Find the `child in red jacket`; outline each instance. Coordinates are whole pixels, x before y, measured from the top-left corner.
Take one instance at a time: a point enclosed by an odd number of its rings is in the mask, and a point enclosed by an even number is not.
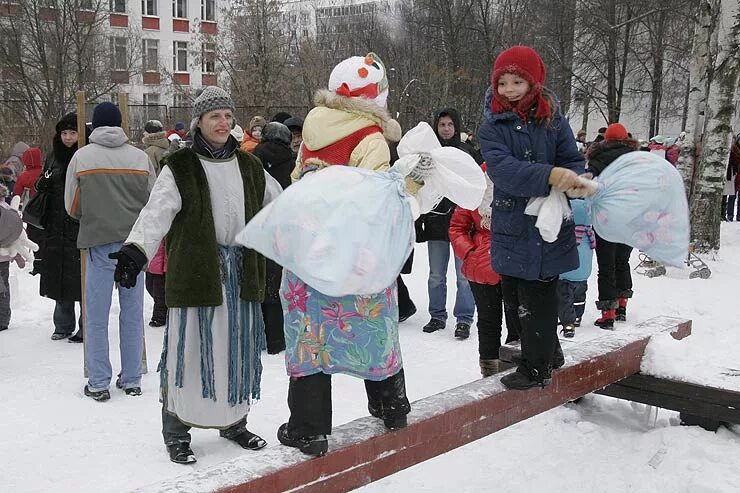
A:
[[[28,148],[22,155],[21,159],[23,163],[25,170],[18,178],[13,189],[13,194],[19,196],[23,199],[24,191],[29,190],[28,201],[36,195],[35,183],[38,181],[42,171],[42,151],[38,148]]]
[[[449,236],[455,255],[463,261],[461,272],[468,280],[474,297],[478,313],[477,323],[479,339],[479,360],[482,377],[488,377],[500,371],[499,349],[501,345],[502,323],[502,315],[505,315],[507,330],[506,344],[519,339],[519,321],[517,307],[506,307],[503,302],[500,276],[492,269],[490,252],[491,232],[491,207],[493,195],[493,184],[486,174],[487,189],[480,207],[476,210],[468,210],[457,207],[452,216],[449,229]]]

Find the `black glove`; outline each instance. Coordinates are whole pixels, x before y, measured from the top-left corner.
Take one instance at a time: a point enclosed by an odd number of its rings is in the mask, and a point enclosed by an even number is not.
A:
[[[137,277],[147,262],[146,256],[134,245],[125,245],[117,252],[109,254],[109,258],[113,259],[117,261],[114,277],[115,282],[121,287],[126,288],[131,288],[135,286]]]

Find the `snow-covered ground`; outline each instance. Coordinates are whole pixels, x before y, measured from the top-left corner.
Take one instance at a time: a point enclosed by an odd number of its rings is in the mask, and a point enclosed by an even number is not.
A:
[[[38,297],[38,279],[15,269],[13,285],[13,318],[9,330],[0,334],[0,395],[4,395],[0,416],[0,492],[120,492],[182,475],[193,469],[170,463],[160,435],[160,406],[157,401],[158,377],[155,371],[161,345],[162,329],[146,328],[150,372],[143,379],[144,396],[132,398],[113,388],[111,401],[100,404],[82,396],[82,346],[51,340],[53,302]],[[677,413],[599,396],[589,396],[580,403],[561,407],[363,488],[367,491],[471,492],[501,490],[509,491],[632,492],[740,492],[740,427],[711,434],[695,427],[679,427]],[[650,373],[740,390],[740,358],[740,334],[736,313],[740,265],[740,223],[723,224],[723,247],[719,259],[708,262],[713,271],[711,280],[688,280],[688,270],[669,270],[668,276],[652,279],[635,275],[635,297],[629,305],[629,321],[640,321],[662,314],[694,319],[693,335],[681,342],[662,336],[650,343],[642,369]],[[479,378],[475,329],[470,340],[459,342],[452,337],[453,319],[445,331],[424,335],[420,329],[426,321],[426,247],[416,249],[414,273],[405,277],[420,312],[400,327],[409,398],[416,400]],[[264,355],[263,398],[254,406],[249,418],[249,428],[267,439],[270,447],[279,447],[274,432],[287,418],[287,383],[282,356]],[[367,414],[363,384],[355,379],[338,375],[334,379],[334,421],[337,425]],[[212,430],[193,430],[193,448],[198,458],[196,470],[245,454],[252,454],[221,438]],[[596,317],[594,278],[583,328],[563,348],[600,335],[589,323]],[[118,367],[116,303],[111,313],[111,356],[115,372]]]

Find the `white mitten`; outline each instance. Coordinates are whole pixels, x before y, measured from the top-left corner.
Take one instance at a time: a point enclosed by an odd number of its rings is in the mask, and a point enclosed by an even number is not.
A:
[[[424,180],[430,176],[435,168],[435,164],[430,154],[426,153],[419,153],[419,157],[417,163],[410,171],[408,175],[409,178],[418,183],[424,183]]]
[[[37,244],[28,239],[25,230],[22,230],[20,236],[8,246],[0,248],[0,256],[5,256],[13,258],[19,255],[28,263],[32,263],[35,258],[33,252],[38,251],[39,247]]]

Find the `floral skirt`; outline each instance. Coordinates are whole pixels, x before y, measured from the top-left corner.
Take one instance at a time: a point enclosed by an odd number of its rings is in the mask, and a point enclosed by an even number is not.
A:
[[[286,347],[286,368],[290,377],[299,377],[319,373],[345,373],[369,380],[381,381],[395,374],[403,367],[398,336],[398,310],[397,289],[395,283],[381,292],[370,296],[353,295],[338,297],[331,297],[317,291],[305,283],[290,271],[284,270],[281,288],[281,301],[283,306]]]

